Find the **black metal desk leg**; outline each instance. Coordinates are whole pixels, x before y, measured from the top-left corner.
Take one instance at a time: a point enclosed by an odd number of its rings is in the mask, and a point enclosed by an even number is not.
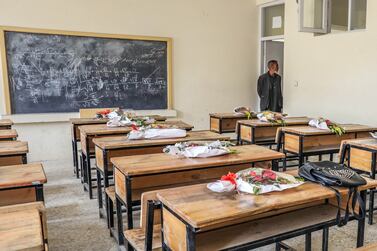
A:
[[[77,174],[77,170],[76,167],[77,167],[75,159],[75,153],[74,140],[71,141],[72,147],[72,154],[73,160],[74,174],[78,175]]]
[[[369,211],[368,220],[368,224],[372,225],[373,223],[374,205],[374,196],[376,191],[374,188],[369,190]],[[376,157],[377,153],[373,151],[372,155],[371,168],[370,177],[371,179],[375,179],[376,177]]]
[[[360,247],[364,245],[364,240],[365,226],[365,215],[363,215],[364,217],[360,218],[358,221],[357,239],[357,247]],[[360,193],[361,197],[364,202],[366,201],[366,191],[364,190],[365,191],[360,191]],[[360,208],[360,212],[365,212],[365,202],[364,205],[360,205],[364,208]]]
[[[124,244],[123,231],[123,221],[121,205],[122,205],[121,201],[119,200],[117,196],[116,197],[116,209],[117,221],[118,239],[118,243],[119,245],[123,245]]]
[[[23,164],[27,164],[27,156],[28,155],[24,154],[22,156],[22,162]]]
[[[327,227],[323,229],[322,244],[322,251],[328,251],[329,232],[329,228]]]
[[[99,170],[97,168],[96,172],[97,182],[97,196],[99,212],[99,217],[102,218],[102,216],[101,209],[103,208],[102,193],[101,176],[101,174]]]
[[[307,233],[305,236],[305,251],[311,251],[311,233]]]
[[[36,192],[36,200],[39,201],[44,201],[43,185],[44,184],[40,184],[39,186],[38,184],[35,188]]]
[[[126,197],[127,218],[128,229],[133,229],[133,215],[132,200],[131,179],[128,177],[126,177],[125,185],[126,185],[126,193],[127,199]]]

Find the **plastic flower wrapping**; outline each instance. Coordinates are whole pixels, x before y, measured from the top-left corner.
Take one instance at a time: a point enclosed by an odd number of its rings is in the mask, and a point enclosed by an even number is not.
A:
[[[344,128],[337,124],[327,119],[321,118],[317,118],[319,119],[313,119],[309,121],[309,125],[313,127],[315,127],[322,130],[329,130],[339,136],[343,135],[345,132]]]
[[[187,134],[186,130],[177,128],[173,126],[169,125],[159,124],[152,124],[145,126],[143,126],[139,127],[133,124],[131,125],[132,129],[131,131],[128,135],[128,139],[130,140],[151,139],[159,139],[178,138],[182,138],[187,136]]]
[[[257,116],[258,119],[263,122],[269,122],[273,124],[285,125],[285,121],[284,120],[286,115],[285,115],[281,113],[268,111],[265,111],[258,113]]]
[[[206,187],[212,191],[220,193],[227,192],[237,191],[243,193],[258,195],[275,191],[281,191],[299,186],[304,183],[303,179],[294,176],[289,174],[278,172],[273,171],[268,169],[258,168],[257,167],[243,170],[236,173],[230,173],[221,177],[221,180],[208,184]]]
[[[177,156],[191,158],[205,158],[219,156],[234,153],[236,152],[228,147],[232,145],[229,141],[219,141],[203,142],[199,141],[197,142],[181,142],[174,145],[171,145],[164,148],[163,151],[165,153]]]

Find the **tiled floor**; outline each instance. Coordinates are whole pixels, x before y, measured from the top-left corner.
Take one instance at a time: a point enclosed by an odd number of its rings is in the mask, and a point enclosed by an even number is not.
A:
[[[72,165],[70,161],[65,162],[61,161],[53,161],[44,163],[45,170],[48,178],[48,182],[45,187],[45,192],[48,220],[48,234],[50,250],[55,251],[56,250],[63,251],[68,250],[81,251],[115,251],[117,248],[115,241],[110,237],[106,225],[105,220],[98,217],[97,199],[89,200],[87,193],[83,191],[80,181],[73,176],[72,171]],[[356,224],[353,222],[342,228],[332,228],[330,231],[330,242],[329,251],[348,251],[355,247],[356,239]],[[372,226],[367,225],[365,237],[366,243],[377,242],[377,223]],[[285,242],[298,250],[304,250],[304,237],[293,239]],[[321,233],[315,233],[313,236],[313,250],[321,250]],[[259,249],[265,251],[275,249],[271,246]]]

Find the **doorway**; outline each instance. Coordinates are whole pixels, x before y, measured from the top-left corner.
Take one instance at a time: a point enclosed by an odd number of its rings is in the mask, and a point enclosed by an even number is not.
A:
[[[279,65],[279,74],[282,78],[282,87],[284,90],[284,85],[283,81],[284,77],[284,37],[285,7],[284,0],[279,0],[260,6],[260,49],[261,60],[260,63],[260,74],[266,73],[267,69],[267,65],[270,60],[277,60]]]

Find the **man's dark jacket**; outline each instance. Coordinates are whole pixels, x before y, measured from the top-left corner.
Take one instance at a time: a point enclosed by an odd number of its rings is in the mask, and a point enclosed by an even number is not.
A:
[[[259,77],[258,82],[257,91],[260,98],[260,107],[261,111],[269,110],[276,112],[281,112],[283,105],[283,100],[281,84],[281,75],[276,74],[272,78],[268,72]]]

